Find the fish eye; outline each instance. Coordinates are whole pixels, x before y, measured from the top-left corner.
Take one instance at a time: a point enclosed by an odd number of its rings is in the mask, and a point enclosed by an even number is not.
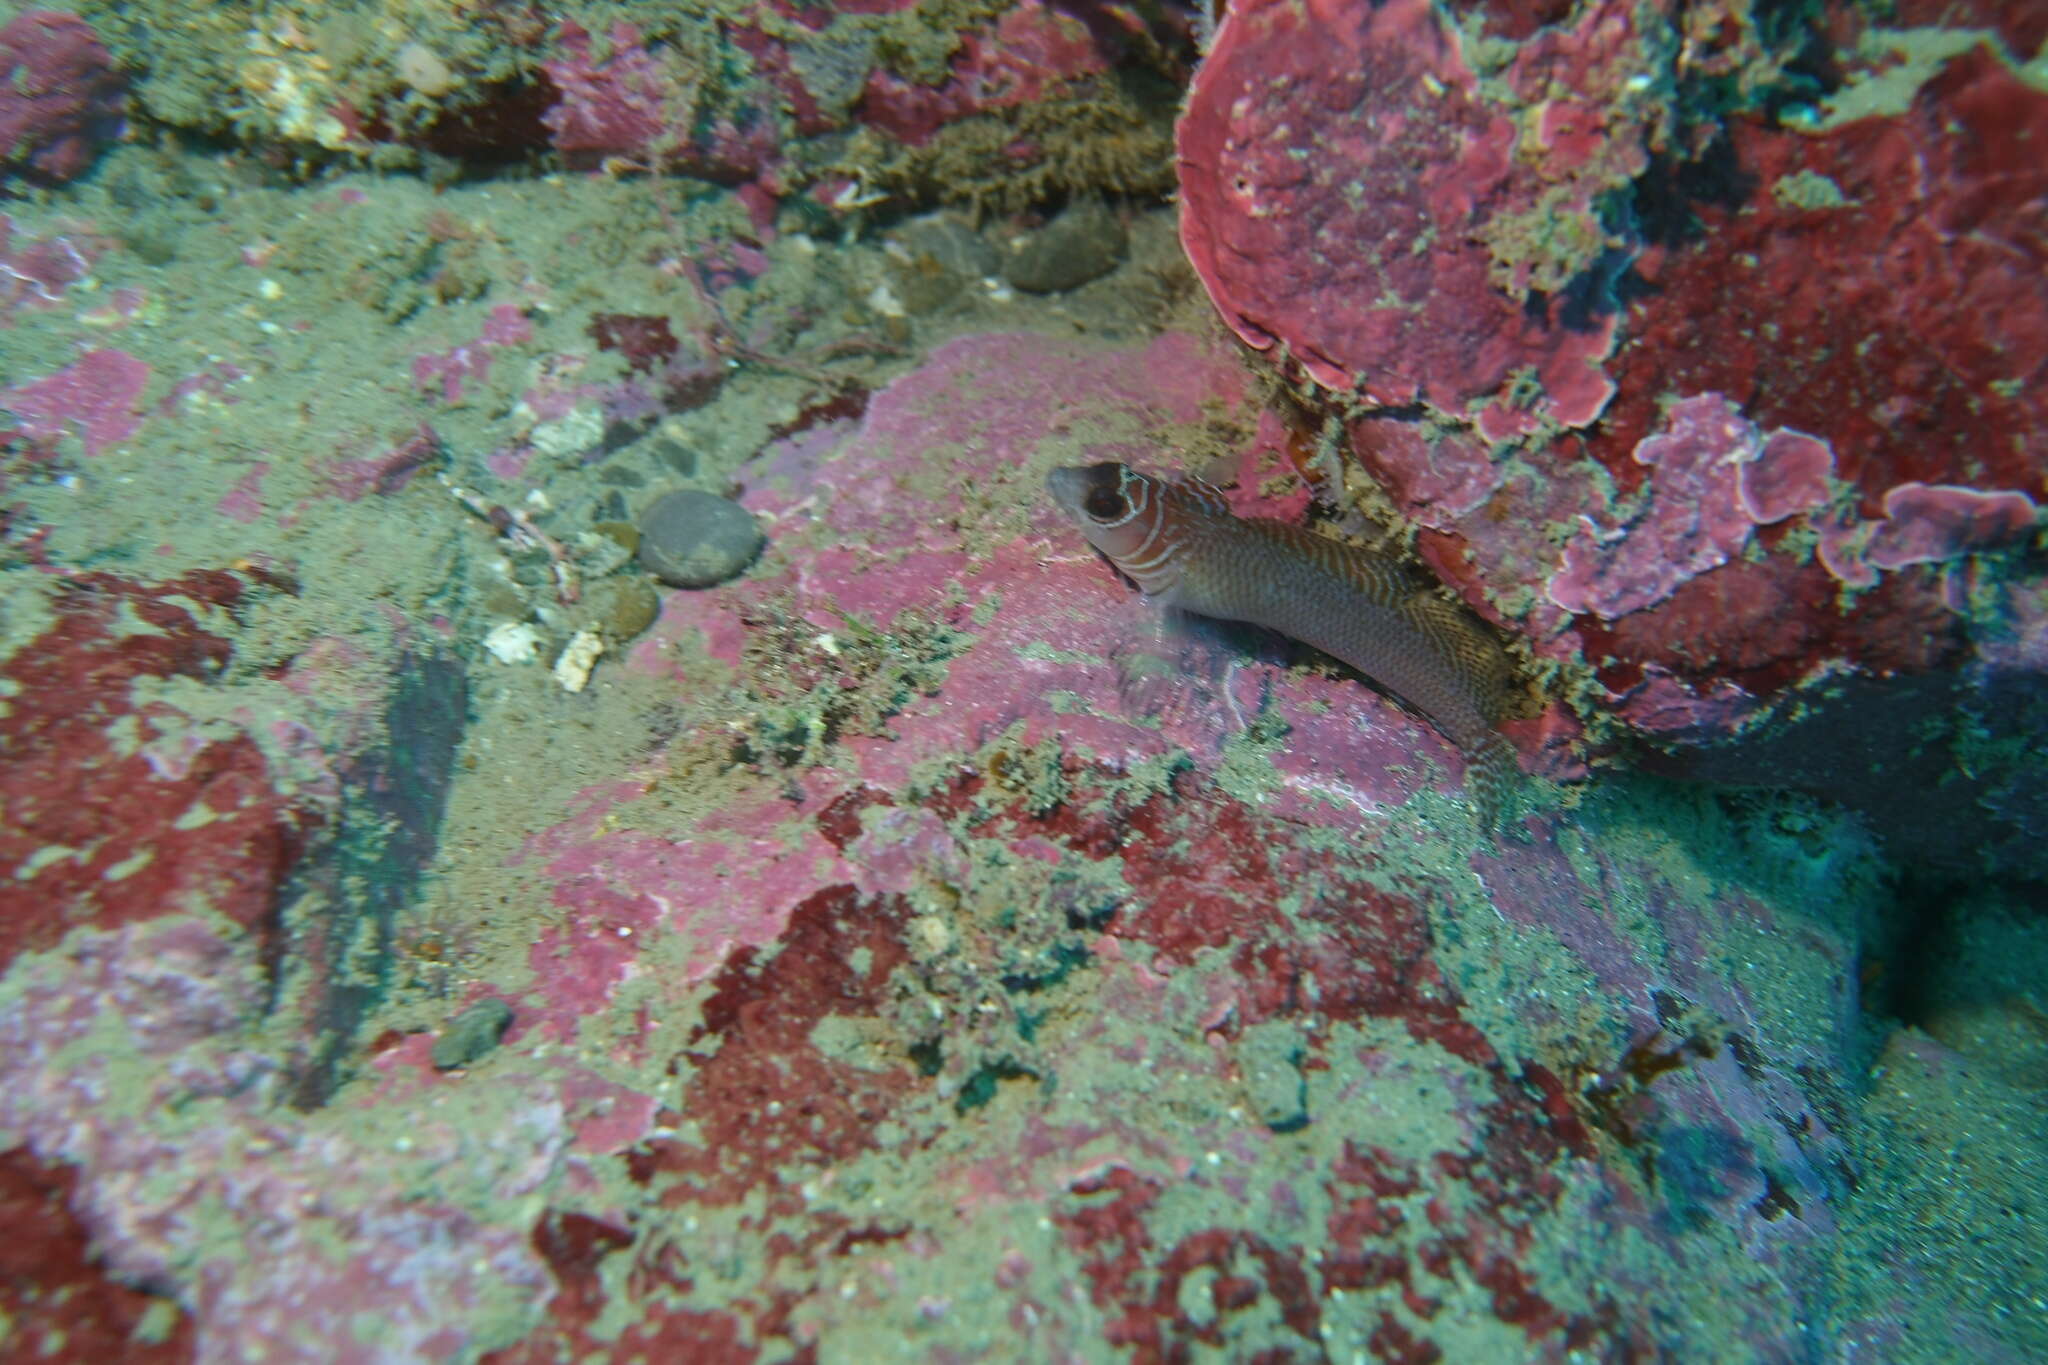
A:
[[[1099,485],[1088,493],[1083,504],[1088,515],[1098,520],[1109,521],[1118,519],[1126,515],[1128,508],[1120,489]]]

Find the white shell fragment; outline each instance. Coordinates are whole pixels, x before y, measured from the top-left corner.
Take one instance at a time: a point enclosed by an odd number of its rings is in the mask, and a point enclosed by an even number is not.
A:
[[[502,664],[527,664],[535,661],[542,636],[535,626],[529,623],[505,621],[495,626],[486,634],[483,643],[487,651]]]
[[[595,629],[583,628],[571,638],[554,664],[553,673],[556,682],[568,693],[580,693],[586,685],[596,662],[605,649],[602,637]]]

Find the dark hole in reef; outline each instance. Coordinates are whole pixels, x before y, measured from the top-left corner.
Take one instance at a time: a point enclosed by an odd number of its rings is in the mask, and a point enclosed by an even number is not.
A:
[[[1703,238],[1704,228],[1693,207],[1699,204],[1712,204],[1734,209],[1751,199],[1758,181],[1740,167],[1732,142],[1723,131],[1696,157],[1683,161],[1664,153],[1653,155],[1646,171],[1637,179],[1629,207],[1634,233],[1645,243],[1678,248]]]
[[[1006,974],[1000,980],[1005,989],[1014,992],[1033,992],[1056,985],[1065,980],[1076,967],[1086,964],[1090,959],[1089,950],[1079,944],[1061,943],[1053,947],[1048,955],[1051,959],[1051,967],[1038,972],[1023,972]]]
[[[1585,333],[1597,330],[1603,319],[1615,312],[1622,302],[1622,281],[1629,276],[1634,253],[1630,248],[1615,247],[1604,251],[1593,264],[1566,283],[1563,290],[1555,294],[1532,289],[1524,300],[1523,311],[1533,323],[1548,326],[1553,320],[1552,302],[1556,300],[1554,323],[1568,331]]]
[[[1822,29],[1817,10],[1805,0],[1757,0],[1751,12],[1764,46],[1773,52],[1790,51],[1794,54],[1781,63],[1778,82],[1763,93],[1764,107],[1774,120],[1787,106],[1804,104],[1838,90],[1846,76],[1836,58],[1835,44]]]
[[[1796,1218],[1801,1214],[1800,1205],[1778,1180],[1774,1172],[1767,1168],[1763,1171],[1766,1189],[1754,1204],[1760,1215],[1767,1221],[1775,1221],[1788,1214]]]
[[[411,139],[420,149],[464,164],[522,162],[549,145],[550,135],[542,116],[562,98],[555,85],[544,76],[531,81],[503,82],[487,87],[473,104],[445,115]]]
[[[1105,929],[1114,918],[1119,908],[1119,904],[1114,898],[1095,903],[1070,905],[1065,911],[1065,921],[1069,929],[1094,932]]]
[[[963,1085],[955,1103],[956,1112],[962,1114],[984,1106],[994,1098],[1001,1082],[1028,1078],[1036,1079],[1036,1073],[1006,1057],[985,1064],[974,1072]]]
[[[1864,1011],[1942,1037],[1944,1021],[1967,1016],[1980,1006],[2002,1005],[2027,982],[2041,979],[2030,961],[2048,956],[2048,885],[2028,879],[1939,874],[1923,867],[1907,866],[1898,874],[1888,915],[1871,937],[1862,971]]]
[[[1613,314],[1619,305],[1619,282],[1628,272],[1635,253],[1627,248],[1614,247],[1605,250],[1595,262],[1568,283],[1561,296],[1558,321],[1566,330],[1582,333],[1596,331],[1605,318]]]
[[[1937,1008],[1934,972],[1926,970],[1940,957],[1944,942],[1954,930],[1950,879],[1905,872],[1898,879],[1883,936],[1870,943],[1863,967],[1865,1013],[1887,1016],[1909,1026],[1923,1025]]]

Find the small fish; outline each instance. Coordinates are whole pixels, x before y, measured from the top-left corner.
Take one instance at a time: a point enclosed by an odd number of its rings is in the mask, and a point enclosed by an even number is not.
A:
[[[1150,600],[1203,616],[1261,626],[1316,648],[1353,668],[1430,720],[1469,760],[1468,780],[1483,828],[1492,830],[1519,772],[1513,750],[1496,726],[1508,712],[1515,681],[1513,660],[1486,628],[1399,563],[1276,520],[1236,517],[1214,487],[1158,480],[1117,462],[1056,468],[1046,477],[1049,494],[1078,523],[1087,540]]]

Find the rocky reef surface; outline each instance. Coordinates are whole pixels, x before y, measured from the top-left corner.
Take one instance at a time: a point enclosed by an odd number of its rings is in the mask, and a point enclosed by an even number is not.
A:
[[[0,268],[0,1361],[2031,1360],[2048,1353],[2037,1207],[2047,1065],[2041,366],[2048,363],[2041,22],[2029,6],[1233,2],[1219,21],[1161,6],[907,3],[103,5],[6,15]],[[1408,557],[1509,640],[1529,678],[1516,819],[1498,835],[1475,824],[1457,749],[1366,680],[1272,635],[1160,619],[1043,496],[1048,468],[1107,459],[1207,480],[1233,505]]]

